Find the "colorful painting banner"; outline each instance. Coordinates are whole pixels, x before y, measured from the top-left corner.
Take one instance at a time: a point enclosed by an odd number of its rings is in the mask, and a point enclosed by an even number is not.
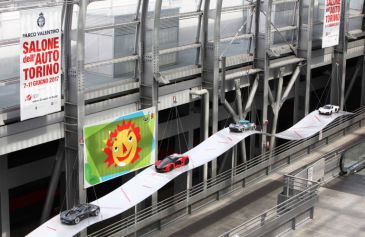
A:
[[[153,164],[155,160],[155,107],[120,117],[114,120],[84,127],[84,187],[86,188],[103,182],[137,170]]]

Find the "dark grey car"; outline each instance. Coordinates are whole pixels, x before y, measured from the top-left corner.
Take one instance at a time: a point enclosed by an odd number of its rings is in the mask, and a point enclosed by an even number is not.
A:
[[[82,220],[92,216],[98,216],[100,212],[100,207],[92,204],[86,203],[84,204],[80,204],[76,206],[69,210],[63,211],[60,215],[61,222],[64,224],[72,225],[77,224]]]

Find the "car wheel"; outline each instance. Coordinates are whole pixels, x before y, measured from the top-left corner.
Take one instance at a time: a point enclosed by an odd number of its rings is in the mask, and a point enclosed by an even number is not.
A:
[[[185,165],[188,165],[189,163],[189,159],[186,159],[185,161]]]
[[[74,221],[76,225],[77,224],[80,222],[80,218],[78,217],[76,217]]]
[[[100,210],[98,209],[94,211],[94,216],[98,216],[100,212]]]

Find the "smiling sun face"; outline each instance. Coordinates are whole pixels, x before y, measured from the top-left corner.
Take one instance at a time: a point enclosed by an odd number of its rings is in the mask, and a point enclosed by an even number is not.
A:
[[[117,128],[112,132],[110,132],[109,138],[106,143],[107,147],[103,150],[107,155],[107,159],[103,162],[108,163],[108,169],[113,163],[115,167],[120,166],[124,166],[131,163],[133,164],[139,157],[139,153],[142,149],[137,145],[141,138],[139,127],[135,127],[135,124],[130,121],[126,124],[124,120],[121,126],[117,124]]]

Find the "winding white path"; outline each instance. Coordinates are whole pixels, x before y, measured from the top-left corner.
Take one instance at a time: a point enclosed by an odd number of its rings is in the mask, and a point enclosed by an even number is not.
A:
[[[49,220],[26,236],[37,237],[43,236],[52,237],[62,237],[73,236],[93,224],[112,217],[124,212],[150,196],[169,182],[179,175],[187,171],[200,166],[216,158],[230,149],[240,141],[253,134],[260,134],[260,131],[250,131],[242,133],[231,133],[227,127],[214,134],[197,146],[185,153],[190,156],[190,162],[188,166],[182,167],[174,170],[168,173],[156,173],[154,166],[150,166],[120,187],[92,203],[100,206],[101,211],[99,217],[91,217],[81,222],[77,225],[65,225],[60,222],[60,216],[58,215]],[[350,114],[350,113],[341,111],[330,116],[319,115],[318,111],[314,111],[308,115],[292,127],[283,132],[276,134],[277,137],[289,140],[298,140],[310,137],[321,130],[338,117]]]

